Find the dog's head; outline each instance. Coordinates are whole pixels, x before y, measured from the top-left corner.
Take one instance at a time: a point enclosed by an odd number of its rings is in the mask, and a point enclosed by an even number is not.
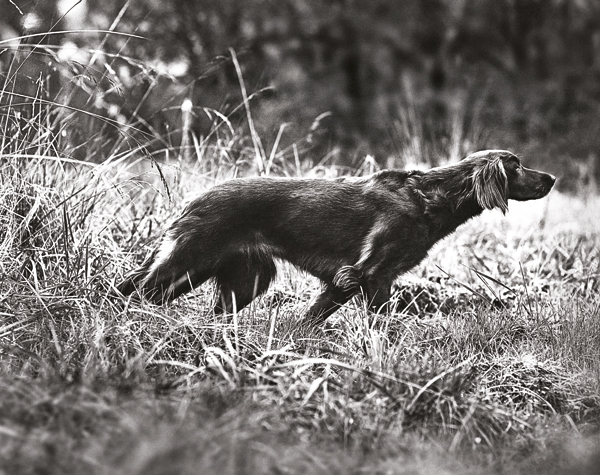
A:
[[[509,151],[499,150],[485,150],[470,155],[462,161],[473,165],[472,179],[473,183],[473,193],[478,203],[485,209],[500,208],[504,214],[508,209],[508,199],[523,201],[542,198],[547,195],[553,186],[556,179],[553,175],[523,167],[520,162],[519,158]]]

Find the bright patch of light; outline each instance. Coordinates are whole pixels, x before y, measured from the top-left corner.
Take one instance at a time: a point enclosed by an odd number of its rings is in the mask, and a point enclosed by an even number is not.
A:
[[[23,18],[22,22],[24,31],[27,32],[36,30],[42,25],[42,21],[40,17],[35,13],[27,13]]]
[[[182,112],[187,113],[191,112],[193,107],[193,104],[191,100],[190,99],[186,99],[182,102],[181,107]]]
[[[538,366],[538,360],[536,356],[531,354],[523,354],[521,358],[521,361],[524,366],[528,368],[533,368],[537,366]]]
[[[154,67],[160,74],[164,74],[175,77],[181,77],[188,73],[189,65],[186,60],[173,60],[175,61],[168,62],[156,61],[152,63]]]
[[[67,29],[78,29],[82,28],[86,20],[88,8],[87,7],[87,0],[58,0],[57,5],[57,9],[61,16],[65,14],[64,19]]]
[[[65,41],[61,46],[57,53],[59,58],[60,62],[75,61],[84,64],[89,60],[89,53],[86,51],[78,47],[74,42],[70,41]]]

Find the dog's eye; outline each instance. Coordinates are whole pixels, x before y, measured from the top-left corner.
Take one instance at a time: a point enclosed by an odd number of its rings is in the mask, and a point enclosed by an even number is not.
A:
[[[519,162],[515,160],[509,160],[505,165],[506,168],[510,170],[518,170],[521,166]]]

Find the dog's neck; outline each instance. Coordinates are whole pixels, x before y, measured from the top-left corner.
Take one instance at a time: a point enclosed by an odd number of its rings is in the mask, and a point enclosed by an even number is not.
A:
[[[453,232],[461,225],[482,213],[483,209],[476,199],[472,189],[472,185],[469,181],[470,173],[461,163],[451,167],[435,168],[418,177],[418,183],[412,190],[420,197],[423,208],[423,213],[427,218],[434,242]]]
[[[472,218],[477,216],[482,213],[483,209],[474,198],[469,198],[461,203],[459,206],[453,209],[451,206],[433,208],[427,214],[430,230],[432,237],[436,242],[455,231],[460,226]]]

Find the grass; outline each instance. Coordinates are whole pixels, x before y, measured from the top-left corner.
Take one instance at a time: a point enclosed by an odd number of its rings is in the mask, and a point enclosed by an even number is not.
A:
[[[305,328],[298,323],[319,283],[284,265],[272,290],[228,322],[211,313],[212,288],[208,285],[164,308],[113,297],[114,285],[144,255],[159,232],[188,199],[215,182],[255,167],[283,174],[312,173],[298,149],[265,151],[255,130],[250,138],[223,116],[210,140],[191,140],[195,162],[169,155],[159,163],[142,147],[115,147],[98,163],[73,161],[62,153],[52,130],[68,130],[72,116],[58,116],[51,126],[41,112],[20,123],[16,118],[17,105],[5,105],[1,117],[12,133],[4,137],[0,170],[0,436],[0,473],[118,473],[129,474],[208,473],[529,473],[592,473],[600,456],[598,437],[600,363],[599,232],[596,197],[580,198],[552,193],[546,201],[513,204],[507,217],[488,211],[434,248],[425,262],[400,279],[395,297],[398,311],[386,316],[370,316],[358,301],[348,304],[322,328]],[[102,134],[91,136],[87,148],[101,151]],[[251,124],[250,98],[240,106]],[[328,166],[327,175],[339,172]]]
[[[525,470],[535,460],[564,474],[587,463],[579,452],[596,438],[600,401],[598,395],[600,339],[597,233],[578,214],[566,212],[581,204],[576,199],[554,194],[547,203],[514,205],[506,219],[491,212],[469,224],[433,250],[429,259],[400,281],[405,282],[397,294],[402,312],[387,316],[369,316],[357,301],[344,308],[325,329],[305,329],[296,324],[317,287],[315,280],[284,267],[275,288],[228,324],[211,314],[212,289],[208,286],[166,308],[116,299],[110,295],[116,279],[132,266],[175,207],[150,185],[132,184],[126,165],[67,164],[38,157],[22,168],[23,158],[7,158],[2,165],[2,269],[5,276],[0,287],[1,389],[0,466],[8,473],[80,473],[188,473],[226,471],[230,473],[356,473],[360,472],[421,473],[443,469],[450,473]],[[193,169],[182,174],[173,197],[195,192],[196,176]],[[564,471],[553,461],[559,455]],[[43,184],[44,173],[53,180]]]

